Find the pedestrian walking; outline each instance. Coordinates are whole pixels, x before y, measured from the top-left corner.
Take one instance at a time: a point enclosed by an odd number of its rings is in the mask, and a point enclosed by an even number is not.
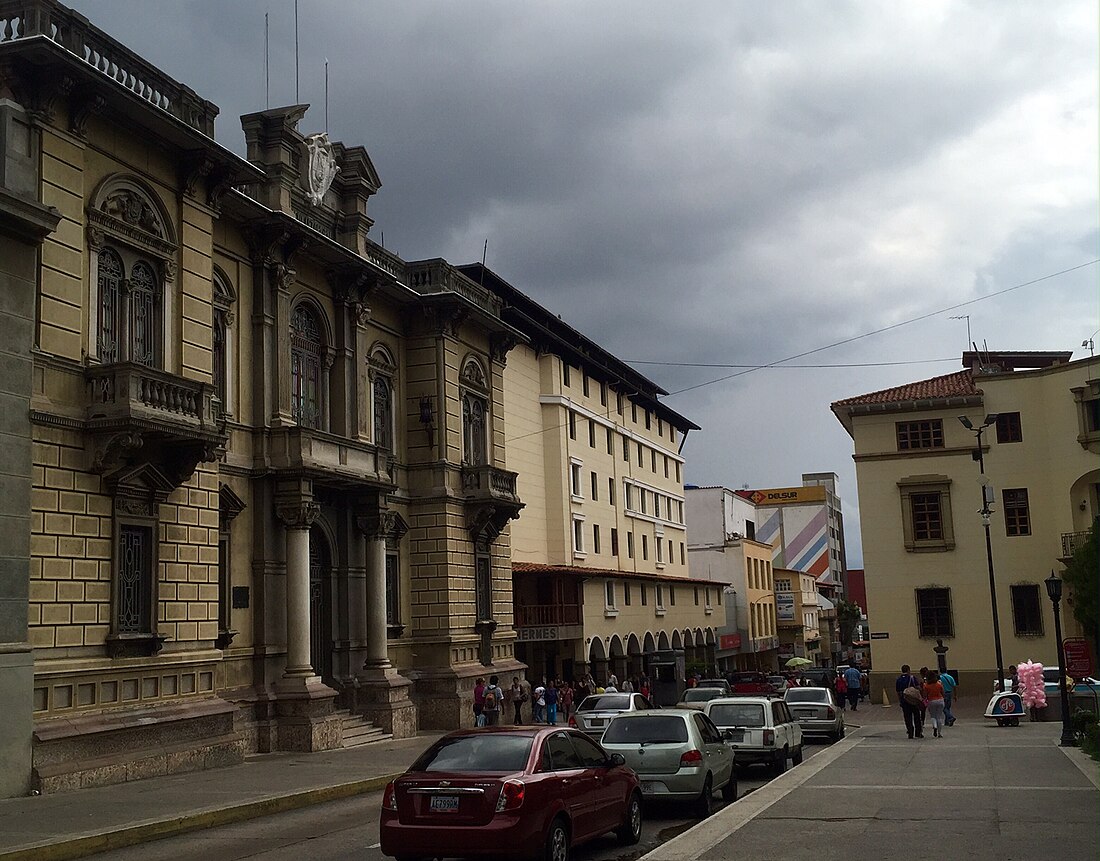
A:
[[[545,695],[546,689],[544,684],[539,684],[533,692],[532,706],[533,718],[533,723],[543,723],[545,720],[545,714],[546,702]]]
[[[625,692],[630,693],[634,692],[634,686],[632,682],[629,678],[625,678],[622,683],[622,691]]]
[[[549,725],[556,725],[558,708],[559,695],[558,682],[555,681],[547,687],[545,692],[546,708],[546,723]]]
[[[514,725],[522,725],[522,720],[521,707],[527,698],[523,686],[518,677],[514,677],[510,690],[510,697],[514,710]]]
[[[943,687],[944,693],[944,717],[946,726],[950,727],[954,724],[956,719],[951,710],[954,698],[954,693],[957,683],[953,675],[949,672],[941,673],[939,680]]]
[[[923,696],[920,680],[912,673],[909,664],[901,666],[901,673],[896,680],[895,687],[899,703],[901,707],[908,738],[923,738],[923,729],[922,708]]]
[[[847,688],[848,700],[853,712],[858,710],[858,704],[861,696],[862,684],[861,674],[858,668],[850,665],[844,672],[844,678]]]
[[[574,690],[570,683],[565,683],[560,691],[559,704],[563,715],[563,719],[568,722],[571,713],[574,700]]]
[[[837,703],[842,711],[845,711],[847,706],[847,684],[843,674],[839,674],[835,681],[835,690]]]
[[[484,678],[477,678],[473,692],[473,710],[475,726],[480,727],[485,725],[485,720],[483,712],[485,683]]]
[[[483,692],[483,714],[485,718],[485,725],[494,726],[499,724],[501,707],[503,703],[503,692],[498,683],[498,676],[492,675]]]
[[[942,739],[942,730],[944,723],[944,710],[945,706],[943,685],[940,681],[940,674],[936,671],[930,671],[927,680],[923,686],[922,690],[933,728],[933,737]]]

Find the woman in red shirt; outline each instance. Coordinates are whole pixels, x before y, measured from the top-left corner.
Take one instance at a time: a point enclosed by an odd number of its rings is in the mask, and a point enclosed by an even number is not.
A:
[[[933,726],[933,737],[942,738],[942,728],[944,724],[944,709],[945,705],[943,684],[939,681],[940,675],[937,671],[930,671],[922,687],[922,693],[927,703],[928,713]]]

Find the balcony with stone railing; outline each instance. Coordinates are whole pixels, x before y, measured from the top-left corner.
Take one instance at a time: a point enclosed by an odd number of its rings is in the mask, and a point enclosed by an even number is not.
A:
[[[468,499],[518,504],[520,500],[517,491],[517,473],[502,469],[489,465],[472,466],[464,465],[462,469],[462,481],[463,489]]]
[[[407,264],[408,283],[411,288],[422,294],[454,293],[460,295],[484,311],[496,317],[501,315],[503,303],[499,297],[472,281],[442,259],[435,259]]]
[[[227,438],[222,410],[212,384],[188,379],[137,363],[122,362],[90,367],[84,372],[88,391],[85,428],[97,439],[94,467],[102,472],[136,456],[156,462],[169,479],[184,480],[199,461],[213,461],[224,448]]]
[[[318,429],[302,426],[272,428],[267,446],[271,467],[277,472],[308,477],[319,485],[334,488],[351,488],[363,485],[387,490],[394,485],[391,453],[372,444]]]
[[[198,96],[194,91],[170,78],[155,67],[90,23],[86,17],[51,0],[0,0],[0,44],[44,37],[58,44],[84,63],[153,106],[164,111],[213,139],[217,105]]]

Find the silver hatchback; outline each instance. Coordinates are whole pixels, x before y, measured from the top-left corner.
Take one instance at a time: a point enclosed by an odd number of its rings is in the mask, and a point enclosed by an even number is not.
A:
[[[824,734],[834,740],[844,738],[846,730],[843,712],[837,708],[832,692],[826,688],[812,687],[797,687],[786,690],[784,698],[790,711],[798,722],[803,734]]]
[[[648,711],[654,708],[647,698],[638,693],[612,692],[586,696],[569,719],[569,725],[581,730],[599,741],[611,720],[623,712]]]
[[[612,720],[603,736],[602,745],[609,754],[619,753],[640,778],[643,797],[650,800],[659,799],[692,801],[700,817],[708,816],[713,811],[713,793],[720,789],[725,801],[734,801],[737,795],[737,782],[734,767],[734,751],[723,740],[720,732],[711,720],[698,711],[685,709],[663,709],[658,711],[622,713]]]

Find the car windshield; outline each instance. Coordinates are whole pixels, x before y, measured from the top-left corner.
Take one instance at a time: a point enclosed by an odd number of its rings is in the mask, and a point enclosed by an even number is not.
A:
[[[777,675],[773,676],[768,676],[767,678],[768,682],[775,686],[785,686],[787,681],[785,677]]]
[[[688,738],[686,725],[683,717],[675,715],[646,715],[637,717],[629,716],[615,719],[611,721],[602,739],[604,745],[616,744],[675,743],[686,742]]]
[[[684,694],[682,701],[687,702],[703,702],[726,695],[724,691],[718,688],[695,688],[687,690]]]
[[[794,688],[788,690],[785,697],[788,702],[794,703],[817,702],[826,702],[828,699],[828,693],[826,689],[822,688]]]
[[[764,708],[762,704],[756,703],[723,703],[710,706],[709,717],[718,727],[764,727]]]
[[[629,694],[604,694],[602,695],[593,695],[586,697],[576,711],[621,711],[629,709]]]
[[[1054,668],[1048,667],[1043,669],[1043,675],[1045,683],[1059,683],[1060,678],[1059,673],[1059,668]]]
[[[765,682],[766,678],[763,674],[754,672],[734,673],[731,680],[733,684],[757,683]]]
[[[518,772],[525,768],[532,745],[532,736],[489,733],[484,734],[459,736],[442,739],[422,754],[411,767],[409,771],[432,772]]]

